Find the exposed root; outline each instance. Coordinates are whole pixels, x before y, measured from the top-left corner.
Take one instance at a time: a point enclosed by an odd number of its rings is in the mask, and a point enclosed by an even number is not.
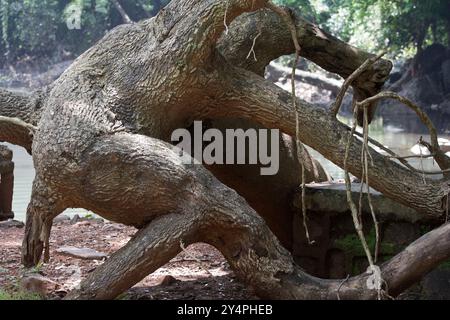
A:
[[[354,132],[356,131],[357,108],[354,109],[353,125],[352,129],[347,142],[345,156],[344,161],[345,181],[346,185],[347,201],[349,205],[356,230],[362,244],[365,253],[369,262],[370,266],[374,265],[373,259],[369,248],[362,229],[362,226],[359,220],[358,210],[352,198],[351,191],[351,181],[348,169],[348,161],[350,150],[351,145],[353,141]],[[354,104],[356,103],[354,100]]]
[[[256,54],[254,49],[256,44],[256,40],[261,36],[261,32],[259,32],[255,37],[253,40],[252,46],[246,58],[247,59],[249,59],[252,54],[254,59],[256,62],[257,60]]]
[[[3,122],[7,122],[17,126],[23,127],[23,128],[28,130],[32,133],[34,133],[37,129],[37,127],[22,120],[18,118],[14,118],[2,116],[0,116],[0,121]]]
[[[226,5],[225,10],[223,23],[225,28],[225,35],[228,35],[229,31],[229,28],[227,22],[227,15],[229,3],[229,0],[227,0],[226,3]]]
[[[362,161],[364,168],[363,172],[365,173],[365,184],[367,188],[367,197],[372,218],[374,226],[376,237],[374,257],[374,262],[377,263],[379,254],[380,242],[380,238],[379,225],[378,220],[375,213],[370,192],[370,184],[368,170],[369,163],[368,158],[370,155],[368,144],[369,131],[368,114],[368,109],[364,107],[364,128],[363,130],[364,134],[363,149],[362,147],[363,153],[363,161]],[[372,164],[373,166],[373,159]]]
[[[336,294],[337,296],[337,300],[341,300],[340,293],[340,291],[343,285],[349,280],[350,276],[351,275],[347,275],[347,277],[342,281],[338,287]]]

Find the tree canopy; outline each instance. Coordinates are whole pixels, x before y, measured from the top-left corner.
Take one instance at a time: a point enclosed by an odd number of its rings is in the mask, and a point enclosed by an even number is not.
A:
[[[41,57],[59,58],[64,54],[79,55],[112,28],[124,22],[123,18],[114,3],[118,2],[134,22],[154,15],[171,0],[121,0],[117,1],[105,0],[0,0],[0,35],[1,39],[0,54],[0,64],[26,58]],[[436,42],[448,45],[450,38],[450,0],[423,1],[415,0],[276,0],[278,4],[298,8],[302,15],[346,41],[368,50],[376,51],[387,50],[403,56],[412,56],[425,46]],[[69,29],[67,25],[70,15],[77,12],[81,12],[80,29]]]

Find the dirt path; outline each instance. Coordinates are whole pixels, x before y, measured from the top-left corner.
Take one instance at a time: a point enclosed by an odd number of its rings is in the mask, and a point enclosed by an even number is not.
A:
[[[190,246],[167,264],[146,278],[121,297],[125,299],[254,299],[257,298],[235,278],[223,256],[214,248],[205,244],[196,244]],[[52,231],[51,244],[51,259],[49,263],[38,267],[34,271],[57,283],[57,287],[48,294],[46,298],[57,299],[64,297],[72,288],[76,287],[83,278],[97,267],[103,261],[83,260],[58,253],[56,249],[65,246],[94,249],[109,255],[124,245],[134,233],[136,229],[98,220],[83,220],[73,224],[69,221],[61,221],[56,223]],[[22,292],[21,281],[24,270],[20,263],[20,248],[23,236],[23,228],[0,228],[0,291],[7,292],[11,294]]]

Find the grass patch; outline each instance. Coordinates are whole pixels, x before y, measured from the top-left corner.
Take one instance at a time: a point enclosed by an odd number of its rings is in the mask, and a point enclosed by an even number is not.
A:
[[[0,289],[0,301],[7,300],[42,300],[42,297],[39,295],[34,293],[23,291],[12,292],[8,292],[2,289]]]

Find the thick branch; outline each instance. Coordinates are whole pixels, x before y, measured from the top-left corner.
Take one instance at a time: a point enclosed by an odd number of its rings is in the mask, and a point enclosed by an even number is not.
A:
[[[0,141],[8,142],[14,144],[22,146],[31,154],[32,136],[36,128],[35,126],[40,115],[40,107],[42,99],[42,96],[39,92],[32,96],[27,96],[0,89]]]
[[[207,170],[200,166],[188,167],[175,160],[177,155],[162,143],[146,138],[146,144],[156,147],[145,151],[147,160],[146,167],[152,175],[156,172],[170,172],[170,174],[156,174],[152,183],[153,193],[175,188],[177,201],[164,202],[163,207],[156,196],[154,204],[155,208],[164,208],[165,215],[161,215],[141,230],[136,235],[127,245],[117,252],[83,282],[80,289],[69,294],[68,299],[109,299],[114,298],[168,261],[180,251],[180,242],[187,243],[202,241],[216,246],[224,255],[237,275],[254,288],[261,297],[272,299],[337,299],[338,294],[343,299],[371,299],[376,297],[377,291],[369,289],[366,284],[370,274],[363,274],[343,282],[339,280],[324,280],[308,275],[295,264],[292,257],[268,228],[263,219],[235,192],[217,181]],[[450,223],[420,238],[382,267],[383,279],[385,279],[391,296],[399,293],[450,256]],[[134,139],[126,142],[143,143]]]
[[[297,81],[311,85],[331,92],[333,96],[336,96],[338,93],[342,84],[339,80],[330,79],[324,76],[301,70],[296,70],[295,80]],[[284,67],[280,65],[275,63],[270,63],[267,67],[266,71],[269,76],[269,80],[273,82],[277,80],[282,77],[287,79],[291,77],[292,71],[290,68]]]
[[[250,72],[239,69],[226,68],[230,77],[228,94],[218,103],[224,106],[213,110],[210,116],[219,117],[242,117],[256,121],[269,128],[279,128],[284,132],[290,135],[295,135],[295,113],[292,107],[292,98],[290,94]],[[447,193],[445,184],[431,181],[424,184],[421,176],[410,171],[372,150],[374,165],[369,167],[369,177],[373,187],[392,199],[417,210],[434,218],[441,216],[444,210],[443,200]],[[299,100],[300,110],[299,119],[301,141],[315,149],[337,165],[343,167],[346,142],[350,129],[325,112]],[[356,140],[351,149],[348,165],[350,172],[356,176],[361,178],[361,161],[360,157],[362,144]]]
[[[12,118],[17,118],[23,121],[32,125],[37,125],[39,114],[40,105],[42,100],[42,94],[38,92],[31,96],[6,90],[0,88],[0,116]]]
[[[203,64],[211,55],[214,52],[217,41],[227,26],[237,17],[246,12],[250,12],[255,11],[265,6],[268,0],[221,0],[205,1],[183,0],[174,0],[169,3],[165,9],[158,14],[157,19],[164,24],[169,24],[167,35],[163,35],[163,37],[168,36],[177,24],[177,30],[183,30],[183,32],[177,33],[177,41],[181,41],[189,45],[186,51],[189,61],[194,64],[199,63]],[[189,12],[189,14],[184,13]]]
[[[241,15],[231,24],[228,35],[223,35],[218,44],[218,49],[233,65],[242,67],[259,74],[263,74],[263,70],[270,62],[283,55],[293,54],[295,50],[290,31],[282,19],[274,12],[268,9]],[[302,49],[301,55],[330,72],[338,74],[345,79],[349,76],[363,63],[374,55],[349,45],[324,31],[317,26],[303,19],[298,13],[291,11],[291,15],[295,18],[297,29],[298,41]],[[363,91],[373,91],[373,95],[381,88],[389,75],[393,64],[386,60],[380,60],[359,77],[354,86]],[[245,59],[252,41],[258,32],[262,32],[254,48],[259,61]]]
[[[273,60],[283,55],[295,53],[295,49],[290,30],[282,19],[275,12],[266,9],[256,12],[245,14],[237,18],[232,24],[228,35],[223,35],[218,44],[218,49],[232,64],[252,71],[260,75],[264,74],[265,67]],[[322,30],[316,25],[310,23],[291,10],[291,15],[296,23],[298,40],[302,50],[299,54],[330,72],[335,73],[346,79],[367,60],[374,57],[374,55],[353,47]],[[379,60],[359,76],[352,84],[357,101],[361,101],[380,92],[392,69],[392,62],[385,60]],[[251,41],[258,33],[260,35],[254,49],[257,57],[257,61],[245,58],[248,50],[251,46]],[[369,123],[376,111],[376,103],[369,107]],[[358,115],[361,120],[363,115]]]

